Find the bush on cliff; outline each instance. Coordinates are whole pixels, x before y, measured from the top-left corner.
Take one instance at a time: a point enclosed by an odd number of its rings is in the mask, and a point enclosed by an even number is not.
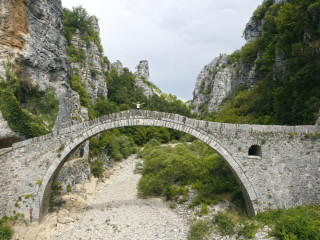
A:
[[[92,22],[91,18],[84,8],[80,6],[77,7],[74,7],[70,10],[66,8],[63,9],[64,13],[64,25],[65,37],[70,44],[72,37],[75,35],[77,28],[83,36],[85,34],[92,28]]]
[[[19,133],[23,136],[30,138],[43,135],[49,133],[54,125],[57,114],[58,114],[59,102],[52,87],[47,88],[45,91],[40,90],[39,85],[33,86],[24,82],[20,82],[15,72],[14,67],[11,63],[6,63],[5,67],[6,71],[6,80],[0,80],[0,109],[4,118],[8,123],[12,130]]]

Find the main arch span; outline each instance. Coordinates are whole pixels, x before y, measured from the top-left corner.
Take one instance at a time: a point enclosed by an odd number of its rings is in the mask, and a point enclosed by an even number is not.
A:
[[[0,188],[4,193],[0,198],[0,215],[10,215],[13,211],[27,214],[32,207],[35,219],[41,219],[47,212],[52,182],[66,160],[73,151],[89,138],[109,129],[127,126],[154,126],[170,128],[191,134],[206,143],[220,154],[228,164],[240,183],[249,214],[254,215],[259,212],[274,208],[284,208],[304,204],[320,203],[320,160],[319,156],[320,144],[316,133],[320,132],[319,126],[270,126],[227,124],[190,119],[176,114],[137,110],[132,110],[112,114],[40,137],[21,142],[14,145],[12,150],[0,156],[1,181]],[[22,204],[19,199],[25,199]]]

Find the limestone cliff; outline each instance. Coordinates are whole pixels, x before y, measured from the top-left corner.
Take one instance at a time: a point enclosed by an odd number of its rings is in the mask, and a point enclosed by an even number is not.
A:
[[[112,63],[112,67],[115,69],[118,74],[118,75],[122,75],[123,73],[123,65],[121,61],[117,60],[116,62]]]
[[[194,107],[191,112],[198,112],[207,111],[211,112],[214,111],[218,111],[222,101],[231,91],[231,85],[233,72],[233,68],[228,63],[228,55],[222,55],[219,57],[215,58],[212,62],[205,66],[199,74],[196,83],[195,89],[193,94],[194,96],[192,103]]]
[[[149,80],[149,74],[150,76],[148,61],[142,59],[136,68],[137,69],[135,73],[134,74],[136,78],[136,86],[142,89],[145,96],[150,97],[154,95],[155,94],[159,96],[160,96],[160,90],[155,87]]]
[[[254,60],[246,61],[233,62],[232,57],[225,55],[220,55],[202,69],[197,78],[193,95],[193,99],[191,103],[191,111],[194,113],[202,114],[206,112],[219,112],[223,99],[230,96],[233,96],[239,87],[240,86],[244,86],[247,88],[251,88],[259,82],[260,78],[256,71],[256,60],[260,58],[261,53],[258,53]],[[247,43],[255,42],[262,34],[263,17],[266,11],[267,7],[259,6],[246,25],[242,36],[246,39]],[[278,57],[278,68],[283,70],[283,64],[280,57]],[[272,3],[284,2],[284,0],[276,0]]]
[[[148,98],[154,95],[155,94],[159,96],[160,96],[161,92],[153,83],[149,81],[150,78],[149,65],[147,60],[141,60],[137,66],[136,67],[136,72],[134,73],[135,79],[135,86],[138,88],[142,89],[143,94]],[[117,60],[116,62],[112,63],[112,68],[114,68],[118,74],[118,75],[122,75],[123,73],[123,65],[121,61]]]
[[[101,50],[97,44],[93,42],[87,42],[82,39],[79,31],[78,30],[71,40],[71,46],[75,47],[78,51],[82,51],[85,55],[85,59],[80,62],[75,61],[70,64],[74,72],[78,74],[89,96],[94,104],[99,96],[107,97],[107,89],[104,71],[106,67],[104,61]],[[99,37],[100,32],[97,18],[94,16],[91,17],[92,23],[92,28],[97,34]]]
[[[67,54],[67,43],[63,33],[63,13],[60,1],[38,0],[31,1],[19,0],[13,0],[9,1],[1,1],[0,8],[1,13],[0,20],[0,76],[6,81],[4,65],[8,61],[14,64],[18,79],[23,84],[28,84],[32,86],[39,86],[42,91],[52,86],[59,101],[59,110],[54,127],[56,129],[67,127],[71,125],[71,112],[74,107],[71,99],[72,92],[69,82],[70,65]],[[0,138],[6,137],[1,132]]]

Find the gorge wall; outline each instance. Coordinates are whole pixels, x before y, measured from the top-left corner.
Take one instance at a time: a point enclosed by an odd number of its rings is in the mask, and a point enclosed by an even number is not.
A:
[[[44,133],[37,132],[35,136],[39,136],[52,131],[57,131],[88,120],[94,118],[90,113],[99,99],[108,99],[107,76],[114,68],[119,75],[123,75],[123,67],[121,61],[111,64],[103,54],[103,49],[100,42],[100,31],[98,20],[95,16],[86,15],[86,20],[90,23],[85,31],[77,29],[69,36],[65,20],[67,11],[74,11],[63,9],[61,1],[39,0],[28,1],[22,0],[1,0],[0,5],[0,80],[4,82],[0,87],[0,95],[6,91],[12,80],[17,81],[14,86],[18,86],[19,90],[9,92],[19,109],[31,118],[31,126],[40,126]],[[80,182],[84,182],[91,177],[90,165],[88,161],[89,153],[89,141],[86,141],[71,154],[57,178],[63,191]],[[43,114],[36,111],[31,111],[27,101],[31,95],[42,94],[52,87],[55,100],[57,98],[57,115],[52,115],[53,123],[50,125],[42,118]],[[6,148],[17,142],[30,137],[13,126],[13,121],[7,111],[1,111],[6,102],[0,100],[0,148]],[[154,94],[161,95],[149,84],[149,66],[147,61],[140,61],[135,74],[135,88],[141,88],[145,97],[150,97]],[[104,152],[102,156],[106,169],[111,161]],[[35,99],[35,104],[41,99]]]
[[[261,53],[259,53],[248,61],[243,61],[235,62],[232,56],[223,54],[216,58],[202,69],[197,78],[193,94],[193,99],[191,103],[191,111],[200,115],[209,112],[219,112],[223,99],[234,96],[239,86],[243,86],[248,89],[252,88],[258,83],[261,78],[256,70],[256,60],[261,57]],[[266,10],[260,5],[247,24],[243,32],[243,36],[247,43],[254,42],[262,36],[262,26],[264,21],[263,17]],[[273,1],[263,1],[275,4],[286,2],[282,0],[275,0]],[[279,58],[279,67],[282,68],[282,63]],[[259,15],[257,14],[258,10],[263,13]]]
[[[71,113],[74,108],[74,94],[70,87],[69,80],[70,65],[67,54],[67,43],[64,37],[63,30],[63,11],[60,1],[27,1],[20,0],[16,1],[1,1],[0,42],[0,77],[6,81],[6,75],[5,64],[9,62],[13,63],[14,69],[21,84],[33,86],[39,86],[42,91],[52,86],[59,101],[59,109],[53,129],[58,129],[67,127],[71,125]],[[18,134],[11,132],[9,135],[1,130],[0,138],[4,138],[18,136]],[[1,119],[1,126],[4,126],[4,119]],[[6,126],[7,131],[11,131]]]

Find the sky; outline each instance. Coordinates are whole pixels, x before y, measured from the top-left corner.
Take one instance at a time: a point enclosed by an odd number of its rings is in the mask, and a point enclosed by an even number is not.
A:
[[[90,15],[95,15],[99,20],[101,42],[104,49],[104,54],[112,62],[119,60],[134,73],[140,60],[147,60],[149,64],[150,76],[149,80],[159,87],[163,93],[172,93],[184,101],[192,99],[192,95],[197,77],[203,67],[222,53],[230,54],[236,50],[241,48],[245,43],[242,33],[254,10],[261,4],[263,0],[132,0],[62,0],[62,6],[71,9],[80,5],[85,8]]]

